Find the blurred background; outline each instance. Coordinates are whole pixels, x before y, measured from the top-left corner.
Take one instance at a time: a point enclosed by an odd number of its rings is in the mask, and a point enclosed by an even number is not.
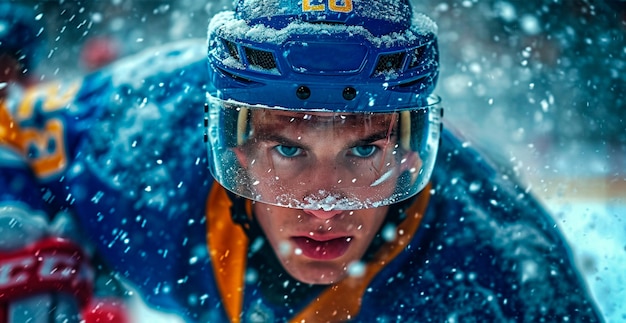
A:
[[[534,0],[516,1],[494,0],[411,0],[417,10],[426,13],[438,23],[441,58],[441,73],[437,93],[442,96],[446,112],[446,126],[463,135],[467,144],[486,151],[501,162],[514,168],[524,183],[549,209],[572,246],[572,252],[590,289],[608,322],[626,322],[626,163],[626,0]],[[232,1],[162,0],[40,1],[21,0],[13,1],[33,10],[29,17],[36,35],[32,42],[39,49],[19,54],[31,61],[24,74],[31,83],[76,77],[107,65],[111,62],[156,45],[184,39],[205,37],[208,19],[217,11],[231,8]],[[0,41],[8,25],[14,24],[1,9],[4,0],[0,4]],[[137,311],[146,311],[139,302]]]

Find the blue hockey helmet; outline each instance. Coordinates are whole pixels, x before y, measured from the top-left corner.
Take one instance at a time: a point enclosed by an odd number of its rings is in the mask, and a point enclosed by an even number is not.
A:
[[[38,61],[42,56],[45,45],[45,41],[44,24],[33,9],[27,6],[10,2],[0,3],[0,55],[7,55],[14,58],[20,63],[22,72],[26,73],[36,67]]]
[[[244,197],[266,203],[288,207],[319,209],[356,209],[389,205],[413,196],[426,186],[433,168],[439,139],[442,112],[438,97],[432,95],[438,76],[438,54],[435,23],[423,14],[414,13],[407,0],[240,0],[235,3],[235,10],[222,12],[212,18],[208,32],[208,58],[210,78],[206,121],[210,168],[217,181],[226,188]]]

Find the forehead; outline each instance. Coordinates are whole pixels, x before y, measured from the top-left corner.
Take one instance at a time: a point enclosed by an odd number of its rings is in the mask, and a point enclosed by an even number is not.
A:
[[[328,127],[343,128],[365,128],[383,126],[387,127],[392,124],[397,120],[396,113],[350,113],[328,112],[296,112],[279,110],[261,109],[251,110],[251,118],[253,127],[273,126],[280,127],[309,127],[324,128]]]

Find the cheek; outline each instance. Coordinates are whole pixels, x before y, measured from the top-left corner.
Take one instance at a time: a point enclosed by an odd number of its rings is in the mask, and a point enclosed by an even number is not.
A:
[[[287,222],[287,216],[278,212],[272,207],[262,206],[255,208],[255,213],[256,219],[260,226],[268,242],[276,255],[282,262],[289,261],[293,255],[293,248],[289,241],[288,233],[286,229],[294,225]]]
[[[386,217],[388,211],[388,207],[373,209],[371,214],[364,215],[364,221],[368,228],[367,234],[373,237],[380,228]]]
[[[273,217],[272,215],[271,208],[265,206],[260,203],[255,203],[254,206],[254,215],[257,221],[264,231],[267,231],[267,229],[272,228],[273,224],[272,221]]]
[[[347,215],[350,223],[348,227],[353,234],[357,237],[364,238],[367,240],[371,240],[379,230],[383,223],[387,213],[388,207],[382,207],[374,209],[359,210]]]
[[[290,227],[288,222],[290,215],[286,211],[279,208],[260,203],[254,203],[254,211],[255,217],[265,235],[270,241],[274,245],[278,244],[285,234],[286,234],[284,229]]]

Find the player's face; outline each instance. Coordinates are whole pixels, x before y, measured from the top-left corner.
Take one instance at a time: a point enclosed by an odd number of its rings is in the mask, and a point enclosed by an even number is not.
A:
[[[398,144],[398,113],[374,114],[354,114],[289,112],[280,110],[260,109],[251,112],[249,124],[251,129],[245,143],[234,150],[245,172],[254,200],[284,206],[308,209],[356,209],[379,206],[380,202],[393,196],[400,174],[409,169],[419,169],[421,165],[417,153],[400,148]]]
[[[361,115],[341,115],[325,113],[313,113],[307,114],[273,110],[256,110],[251,115],[251,134],[246,143],[235,150],[239,160],[253,183],[255,194],[262,196],[257,200],[268,201],[274,195],[282,194],[309,206],[298,208],[282,207],[256,202],[254,209],[255,216],[284,268],[295,278],[305,283],[328,284],[339,281],[346,276],[350,266],[361,259],[386,216],[388,207],[348,210],[344,207],[333,207],[338,204],[349,203],[353,199],[359,202],[391,196],[396,188],[398,174],[403,171],[403,165],[410,156],[417,158],[415,153],[399,153],[397,142],[397,114]]]

